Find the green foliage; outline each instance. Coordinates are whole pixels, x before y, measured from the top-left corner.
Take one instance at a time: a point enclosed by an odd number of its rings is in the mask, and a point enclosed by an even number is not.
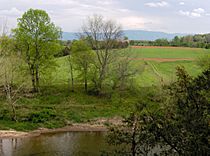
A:
[[[142,155],[154,153],[154,148],[158,149],[157,155],[207,155],[210,149],[208,148],[209,140],[208,136],[209,130],[209,111],[210,101],[209,97],[210,93],[210,69],[203,71],[203,73],[194,78],[188,75],[184,69],[179,67],[177,71],[178,80],[165,89],[160,95],[160,100],[152,98],[156,104],[140,102],[142,103],[137,106],[137,111],[127,119],[122,127],[112,128],[109,135],[109,143],[116,145],[128,145],[128,149],[123,148],[120,152],[125,152],[129,155]]]
[[[56,116],[55,112],[52,110],[48,109],[44,109],[39,112],[34,112],[29,115],[28,120],[29,121],[33,123],[41,123],[51,120],[49,119],[54,119]]]
[[[47,68],[52,67],[52,62],[54,55],[59,49],[60,46],[58,40],[61,36],[61,32],[60,28],[56,27],[51,21],[50,18],[46,12],[42,10],[38,10],[30,9],[24,13],[21,18],[18,19],[18,24],[17,28],[13,30],[13,35],[17,43],[18,52],[20,52],[23,59],[24,59],[28,66],[29,72],[32,77],[32,82],[34,91],[38,91],[39,87],[39,78],[41,73],[39,72],[44,70]]]
[[[14,129],[18,131],[26,131],[33,130],[39,128],[39,125],[37,124],[26,122],[18,122],[6,120],[0,120],[0,129],[3,130],[9,130]]]
[[[1,108],[0,113],[0,120],[9,120],[10,118],[10,111],[6,108]]]
[[[181,42],[180,38],[177,36],[175,36],[171,43],[173,47],[174,46],[180,46],[180,42]]]
[[[200,57],[197,59],[197,63],[201,68],[206,69],[210,68],[210,55],[207,55]]]
[[[0,54],[1,58],[3,56],[8,56],[13,54],[14,56],[14,47],[15,49],[14,44],[14,40],[10,38],[6,35],[4,33],[1,37],[0,35]]]
[[[155,41],[155,45],[160,46],[169,46],[169,43],[167,39],[158,39],[156,40]]]
[[[208,98],[209,94],[210,82],[209,84],[210,76],[210,70],[203,71],[203,73],[197,77],[193,78],[187,74],[183,68],[178,68],[177,71],[178,80],[169,88],[169,101],[165,108],[163,113],[163,117],[153,117],[153,124],[154,128],[152,133],[157,137],[158,135],[161,136],[159,141],[161,141],[165,146],[169,145],[171,149],[170,152],[174,152],[183,155],[196,155],[200,154],[205,155],[209,149],[207,145],[208,141],[207,134],[208,136],[209,106],[210,102]],[[146,122],[149,123],[150,121]]]
[[[90,76],[90,72],[92,65],[93,67],[94,59],[94,52],[92,51],[90,46],[83,40],[78,40],[80,41],[75,41],[72,43],[71,50],[72,53],[71,54],[73,58],[73,62],[76,70],[77,70],[78,74],[78,77],[82,79],[84,83],[85,87],[84,86],[86,93],[87,91],[87,86]]]
[[[83,53],[86,53],[87,51],[87,53],[91,51],[92,50],[90,46],[89,48],[89,45],[83,40],[77,40],[79,41],[74,41],[71,46],[72,53],[75,55],[83,55]]]
[[[0,85],[2,85],[6,83],[4,82],[12,83],[10,82],[14,81],[14,73],[18,70],[19,62],[19,58],[18,60],[17,56],[14,51],[14,44],[15,44],[14,40],[10,38],[6,34],[2,34],[4,35],[0,36],[0,67],[1,65],[0,74]]]
[[[120,51],[115,52],[115,56],[113,57],[115,61],[116,62],[113,62],[109,70],[108,76],[109,74],[108,82],[107,84],[112,88],[112,92],[117,91],[125,91],[132,88],[132,83],[137,75],[141,75],[144,69],[144,65],[142,64],[140,65],[135,63],[131,58],[135,58],[135,56],[132,52],[131,49],[127,48]]]

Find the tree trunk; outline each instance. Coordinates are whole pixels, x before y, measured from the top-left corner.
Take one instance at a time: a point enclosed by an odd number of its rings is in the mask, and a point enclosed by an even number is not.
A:
[[[109,52],[105,51],[105,55],[103,59],[103,63],[101,65],[101,69],[99,79],[99,85],[98,83],[99,90],[99,94],[101,94],[103,83],[104,80],[106,75],[107,61],[108,57],[107,59],[108,55],[108,53]]]
[[[98,85],[99,94],[101,94],[102,90],[102,86],[104,78],[105,72],[105,68],[103,65],[102,68],[100,72],[99,80]]]
[[[72,88],[72,92],[74,92],[74,81],[73,68],[72,64],[70,62],[70,66],[71,72],[70,70],[71,74],[71,78]]]
[[[40,65],[36,64],[36,74],[35,72],[36,78],[36,91],[39,92],[39,66]]]
[[[87,93],[88,92],[87,83],[87,75],[85,73],[85,92]]]
[[[12,102],[11,105],[13,113],[12,119],[17,122],[17,119],[15,106]]]
[[[32,88],[33,86],[32,92],[36,92],[37,91],[36,88],[36,84],[35,80],[36,82],[35,77],[35,73],[33,69],[32,70],[31,74],[32,80]]]
[[[86,63],[86,66],[84,70],[84,76],[85,90],[86,94],[88,92],[87,81],[87,68],[88,68]]]

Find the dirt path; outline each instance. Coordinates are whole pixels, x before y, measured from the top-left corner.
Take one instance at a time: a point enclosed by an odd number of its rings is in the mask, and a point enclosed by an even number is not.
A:
[[[193,61],[196,59],[190,58],[130,58],[130,60],[138,60],[151,61],[164,62],[168,62],[183,61]]]
[[[123,124],[122,123],[122,118],[116,117],[115,118],[111,118],[109,119],[105,118],[101,118],[90,121],[92,122],[84,123],[77,123],[61,128],[52,129],[40,128],[36,130],[29,132],[21,132],[13,130],[0,130],[0,139],[11,138],[17,138],[32,137],[39,136],[42,134],[56,133],[65,132],[105,132],[108,130],[106,124],[115,125]]]

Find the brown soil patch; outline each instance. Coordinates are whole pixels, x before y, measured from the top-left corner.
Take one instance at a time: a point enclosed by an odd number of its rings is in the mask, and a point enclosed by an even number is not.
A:
[[[196,48],[184,47],[179,47],[165,46],[131,46],[131,48],[138,49],[145,49],[143,48],[155,49],[159,48],[160,49],[185,49],[196,50],[200,48]]]
[[[168,62],[183,61],[192,61],[196,59],[190,58],[130,58],[130,60],[138,60],[151,61],[164,62]]]

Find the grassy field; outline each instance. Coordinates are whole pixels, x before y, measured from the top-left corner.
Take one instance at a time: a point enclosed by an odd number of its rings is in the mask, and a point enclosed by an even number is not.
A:
[[[155,48],[157,49],[151,48],[141,48],[139,49],[131,49],[130,51],[136,59],[137,58],[157,58],[157,60],[163,58],[171,59],[172,60],[167,62],[151,61],[144,61],[147,65],[143,73],[139,75],[138,76],[138,80],[140,85],[143,86],[147,86],[156,85],[162,83],[168,83],[175,80],[176,78],[176,67],[179,66],[184,66],[188,73],[194,76],[195,76],[201,72],[201,68],[197,65],[196,60],[200,57],[202,57],[208,54],[210,54],[210,50],[195,48],[197,49],[183,48],[184,49],[178,48]],[[193,59],[191,60],[186,60],[176,61],[178,60],[172,61],[176,58],[184,58]],[[142,60],[135,60],[133,61],[139,62]]]
[[[161,48],[133,48],[129,51],[134,54],[135,57],[140,58],[197,58],[201,56],[206,55],[208,53],[210,53],[210,51],[209,49],[191,48],[163,48],[159,47]]]
[[[133,62],[137,67],[142,68],[143,65],[145,70],[136,76],[139,87],[139,92],[133,93],[128,93],[121,97],[117,94],[114,94],[111,99],[98,97],[87,95],[83,92],[81,86],[77,86],[74,92],[68,92],[68,73],[69,75],[67,57],[56,58],[57,67],[49,78],[46,78],[46,81],[43,85],[41,94],[36,95],[24,94],[16,104],[17,116],[20,122],[14,122],[10,120],[11,111],[3,96],[0,96],[0,129],[32,130],[40,127],[55,128],[64,126],[74,122],[87,122],[92,119],[104,117],[109,118],[116,116],[123,116],[127,115],[131,112],[134,105],[143,99],[147,101],[147,97],[153,92],[153,86],[163,83],[168,83],[176,79],[175,74],[176,70],[174,69],[179,65],[183,65],[191,75],[198,75],[201,71],[194,60],[189,61],[177,61],[163,62],[139,60],[133,60]],[[143,49],[131,49],[127,50],[130,56],[134,58],[189,58],[196,59],[199,57],[210,53],[210,50],[200,49],[176,49],[147,48]]]
[[[132,61],[137,67],[142,68],[143,65],[144,67],[144,72],[137,75],[137,80],[139,83],[140,87],[151,87],[149,86],[160,84],[160,81],[163,81],[163,83],[168,83],[176,79],[176,74],[175,76],[177,66],[184,66],[189,73],[190,74],[194,76],[200,73],[201,71],[200,67],[198,65],[197,67],[196,59],[200,57],[202,57],[208,54],[210,54],[210,50],[195,48],[160,48],[140,48],[136,49],[132,48],[125,51],[129,53],[130,57],[134,58],[136,59]],[[57,69],[55,73],[54,71],[53,78],[53,83],[58,84],[68,83],[68,73],[69,75],[67,59],[66,57],[62,57],[57,59],[58,68]],[[166,62],[152,61],[142,60],[138,60],[138,58],[152,58],[159,59],[164,58],[171,59],[180,58],[184,58],[193,59],[191,60],[186,60],[176,61],[178,60],[173,61],[173,60]]]

